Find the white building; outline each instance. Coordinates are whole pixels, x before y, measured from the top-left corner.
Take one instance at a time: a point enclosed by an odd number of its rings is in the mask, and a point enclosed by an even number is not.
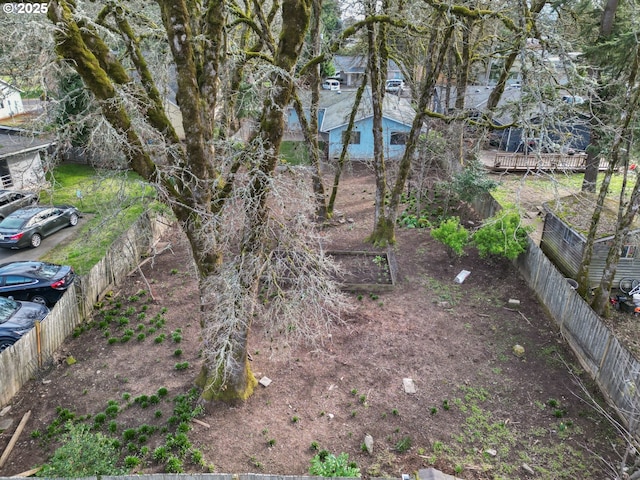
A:
[[[35,132],[31,132],[16,128],[0,126],[0,189],[30,189],[37,190],[45,183],[45,175],[44,160],[48,150],[54,143],[51,139]]]
[[[2,80],[0,80],[0,120],[13,117],[13,116],[24,113],[24,108],[21,96],[21,91],[17,88]]]

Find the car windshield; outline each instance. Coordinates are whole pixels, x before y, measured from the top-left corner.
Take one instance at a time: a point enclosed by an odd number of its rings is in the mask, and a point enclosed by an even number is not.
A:
[[[43,264],[39,265],[35,272],[39,277],[47,279],[51,279],[56,275],[60,268],[60,266],[58,265],[46,263],[41,263]]]
[[[13,230],[22,228],[25,222],[24,218],[13,217],[9,216],[0,222],[0,228]]]
[[[0,297],[0,324],[7,322],[12,316],[19,308],[19,304],[15,301],[4,297]]]

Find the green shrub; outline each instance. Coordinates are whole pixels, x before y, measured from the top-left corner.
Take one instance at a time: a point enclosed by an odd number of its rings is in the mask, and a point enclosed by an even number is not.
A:
[[[117,422],[115,421],[111,421],[108,426],[108,429],[110,433],[115,433],[117,430]]]
[[[473,236],[473,242],[482,258],[492,255],[503,257],[511,260],[516,258],[527,249],[528,241],[528,233],[532,231],[534,227],[523,225],[519,214],[514,211],[504,211],[484,221],[483,225]]]
[[[100,425],[103,424],[106,420],[106,414],[101,412],[101,413],[96,414],[96,415],[94,418],[94,422],[96,425]]]
[[[489,192],[497,188],[499,184],[489,177],[483,164],[479,160],[474,160],[469,162],[463,170],[454,175],[451,181],[451,188],[463,202],[471,202],[480,195],[485,192]]]
[[[469,241],[469,233],[464,227],[460,225],[460,221],[459,217],[451,217],[441,222],[439,226],[431,230],[431,236],[445,245],[449,256],[453,258],[462,256]]]
[[[168,459],[169,455],[169,450],[167,446],[163,445],[158,447],[153,451],[152,456],[155,461],[159,462],[163,462]]]
[[[204,465],[204,460],[203,453],[199,450],[194,448],[191,452],[191,459],[194,464],[199,465]]]
[[[140,464],[141,460],[139,457],[135,456],[126,456],[124,460],[124,464],[128,469],[132,469],[136,467]]]
[[[113,440],[99,433],[92,433],[89,426],[82,424],[75,424],[67,423],[68,432],[64,435],[62,446],[57,449],[51,459],[42,468],[37,475],[41,477],[55,478],[68,477],[87,477],[99,475],[120,475],[125,472],[115,464],[120,456],[113,444]]]
[[[328,452],[323,450],[311,459],[311,466],[308,472],[312,475],[326,477],[361,477],[360,470],[354,462],[349,462],[348,455],[347,453],[342,453],[337,456]]]
[[[166,471],[169,473],[183,473],[183,465],[181,459],[176,456],[172,456],[167,459],[166,466]]]
[[[403,453],[407,451],[411,448],[412,444],[412,440],[409,436],[405,436],[397,442],[395,446],[395,450],[399,453]]]

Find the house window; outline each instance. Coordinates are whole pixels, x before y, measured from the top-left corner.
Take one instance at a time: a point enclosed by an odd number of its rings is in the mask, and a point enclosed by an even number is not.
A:
[[[360,144],[360,132],[358,131],[352,131],[350,137],[349,145],[350,144]],[[342,144],[346,143],[347,133],[346,131],[342,133]]]
[[[393,145],[406,145],[408,138],[408,133],[404,132],[391,132],[390,139],[390,144]]]
[[[621,251],[620,259],[632,259],[635,257],[636,249],[636,245],[623,245]]]

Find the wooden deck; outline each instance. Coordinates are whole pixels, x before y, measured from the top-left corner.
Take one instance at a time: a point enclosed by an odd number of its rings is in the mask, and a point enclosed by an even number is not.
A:
[[[546,154],[528,155],[520,153],[505,153],[496,153],[493,165],[492,170],[497,171],[528,171],[532,170],[537,171],[570,171],[581,172],[585,171],[587,154],[583,153],[570,155],[566,154]],[[604,170],[608,167],[608,161],[604,158],[600,160],[599,170]]]

